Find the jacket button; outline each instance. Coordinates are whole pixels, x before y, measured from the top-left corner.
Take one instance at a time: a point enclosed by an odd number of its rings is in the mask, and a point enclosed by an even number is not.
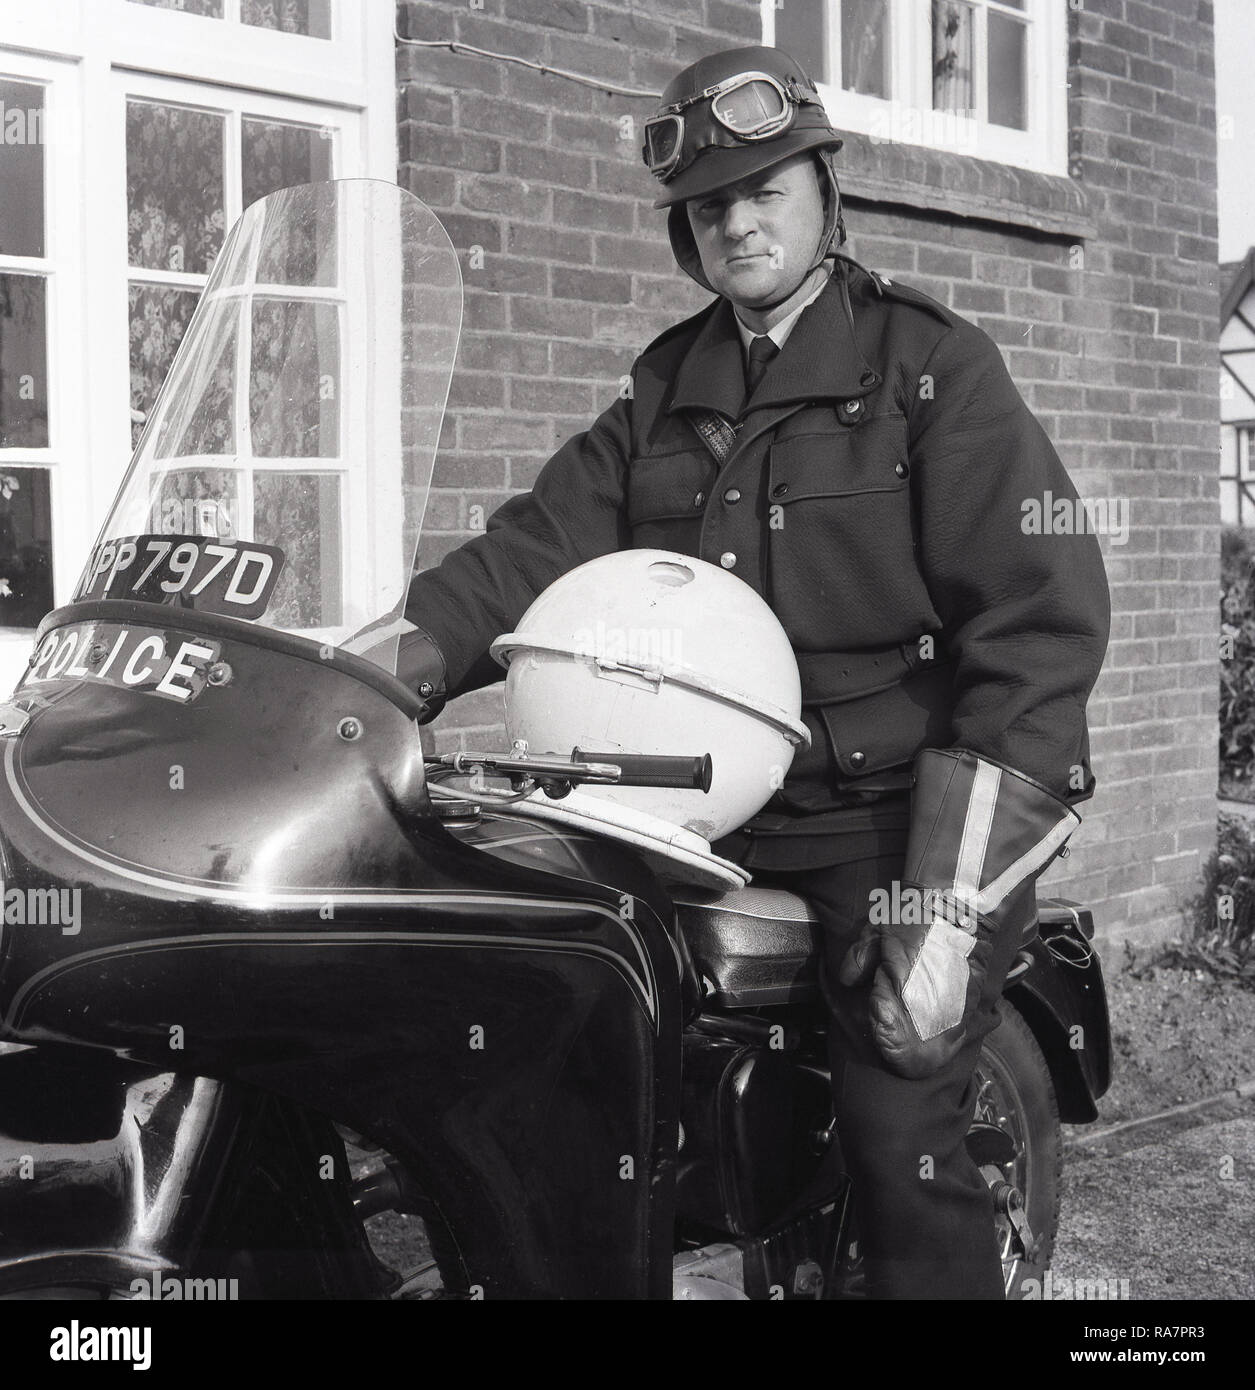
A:
[[[724,495],[724,502],[730,505],[736,504],[740,500],[741,496],[739,489],[735,488],[729,488]]]
[[[418,693],[425,698],[430,696],[433,692],[434,688],[431,682],[423,681],[418,687]]]
[[[701,508],[706,503],[706,495],[704,491],[699,491],[695,496],[693,500],[693,506],[696,508]]]
[[[862,768],[866,761],[866,757],[864,753],[860,751],[856,751],[850,754],[850,762],[852,767],[857,768]]]
[[[730,569],[736,565],[737,558],[734,552],[724,552],[720,557],[720,565],[726,569]]]
[[[787,495],[789,491],[789,484],[782,482],[774,486],[771,491],[772,498],[781,498]]]
[[[876,385],[880,379],[874,371],[868,371],[863,374],[860,379],[860,383],[865,387],[870,387]]]
[[[905,479],[909,474],[909,467],[907,463],[900,461],[895,466],[895,474],[900,478]]]

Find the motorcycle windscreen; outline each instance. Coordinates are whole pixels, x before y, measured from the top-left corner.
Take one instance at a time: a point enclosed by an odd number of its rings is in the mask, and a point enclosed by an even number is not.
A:
[[[456,253],[436,216],[404,189],[373,180],[352,180],[283,189],[250,206],[234,227],[218,259],[75,593],[75,600],[125,599],[228,615],[357,653],[393,673],[409,580],[412,574],[460,330],[463,288]]]

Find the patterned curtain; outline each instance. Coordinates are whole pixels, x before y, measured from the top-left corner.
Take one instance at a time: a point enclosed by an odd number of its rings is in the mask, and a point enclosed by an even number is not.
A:
[[[958,0],[933,0],[932,11],[933,35],[933,107],[938,110],[972,111],[975,107],[973,48],[974,44],[974,13],[972,7]]]

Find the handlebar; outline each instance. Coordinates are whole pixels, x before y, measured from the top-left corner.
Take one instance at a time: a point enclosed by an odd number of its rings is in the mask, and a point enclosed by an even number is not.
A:
[[[709,793],[713,772],[712,756],[672,756],[590,752],[575,748],[569,760],[550,756],[520,756],[464,751],[427,759],[429,763],[463,773],[478,769],[547,785],[593,783],[648,787],[690,788]]]
[[[694,757],[590,752],[576,748],[572,751],[572,762],[617,765],[621,770],[619,785],[631,785],[701,789],[705,793],[710,792],[713,770],[711,755],[706,754]]]

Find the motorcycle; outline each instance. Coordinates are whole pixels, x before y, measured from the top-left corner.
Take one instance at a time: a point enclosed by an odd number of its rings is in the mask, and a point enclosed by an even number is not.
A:
[[[858,1298],[862,1287],[849,1188],[833,1126],[814,912],[786,890],[677,884],[629,842],[545,813],[576,787],[708,785],[709,759],[589,753],[424,753],[418,726],[429,708],[394,672],[461,323],[458,259],[435,214],[397,187],[359,180],[283,190],[248,208],[228,239],[71,603],[43,619],[27,673],[0,713],[0,853],[0,1297],[396,1299],[471,1298]],[[1060,1121],[1092,1121],[1110,1069],[1105,993],[1087,908],[1045,899],[1038,930],[1008,975],[1000,1025],[984,1044],[968,1146],[992,1190],[1008,1294],[1017,1297],[1048,1264],[1059,1212]],[[384,1211],[421,1216],[431,1255],[418,1269],[392,1269],[373,1249],[367,1226]]]

